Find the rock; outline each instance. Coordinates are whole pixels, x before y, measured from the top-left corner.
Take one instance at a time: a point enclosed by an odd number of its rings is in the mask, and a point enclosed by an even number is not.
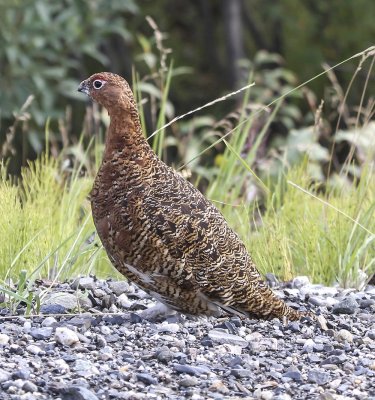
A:
[[[332,364],[337,365],[342,364],[347,360],[347,356],[344,354],[343,354],[339,356],[333,355],[323,360],[320,364],[321,365]]]
[[[210,386],[209,385],[208,390],[211,392],[215,392],[223,394],[228,394],[230,391],[226,385],[220,380],[214,380]]]
[[[119,296],[124,293],[129,292],[129,283],[126,281],[111,281],[107,283],[112,292],[117,296]]]
[[[38,346],[31,344],[26,347],[26,350],[31,354],[37,355],[43,352],[43,350]]]
[[[243,379],[241,378],[247,378],[251,377],[253,373],[252,372],[251,370],[243,368],[232,368],[230,374],[237,378]]]
[[[162,324],[158,326],[157,330],[160,332],[176,333],[179,332],[180,328],[179,324],[175,323],[171,323],[163,322]]]
[[[49,339],[52,335],[53,332],[53,328],[51,327],[44,327],[40,328],[37,328],[31,329],[30,334],[34,339],[39,340],[45,340]]]
[[[22,389],[26,392],[28,392],[33,393],[38,391],[38,387],[32,382],[31,381],[27,381],[23,383]]]
[[[174,364],[173,369],[177,372],[182,373],[186,373],[190,375],[197,375],[195,376],[205,375],[209,374],[211,371],[209,367],[205,366],[195,366],[183,364]]]
[[[174,358],[174,355],[175,353],[168,349],[165,349],[158,352],[157,351],[156,357],[158,360],[159,361],[167,364],[170,361]]]
[[[353,296],[350,296],[345,298],[335,305],[332,310],[333,314],[348,314],[350,315],[355,313],[355,312],[359,307],[359,305]]]
[[[138,380],[146,384],[146,385],[150,385],[152,384],[156,385],[158,382],[158,380],[152,377],[150,374],[146,373],[137,373],[136,376],[137,380]]]
[[[98,400],[98,398],[93,392],[86,388],[81,386],[67,386],[59,390],[62,398],[62,400]]]
[[[287,372],[286,372],[281,376],[288,378],[289,378],[295,381],[302,381],[302,375],[298,368],[297,368],[293,366],[289,368],[288,368]]]
[[[310,284],[310,281],[308,276],[298,276],[294,278],[292,282],[292,286],[295,288],[299,288],[298,289],[304,286],[306,286]]]
[[[70,285],[73,290],[82,289],[90,290],[94,290],[96,286],[94,279],[92,277],[88,276],[89,277],[83,277],[75,279],[71,285]]]
[[[223,331],[216,330],[212,330],[208,332],[208,337],[214,342],[222,344],[227,344],[236,345],[240,346],[244,348],[248,346],[248,341],[243,338],[237,335],[230,334]]]
[[[79,305],[77,296],[74,294],[63,292],[59,292],[61,293],[52,293],[47,297],[43,303],[43,305],[54,305],[61,306],[65,308],[65,310],[72,310],[78,307],[78,305]]]
[[[98,375],[99,371],[96,366],[92,364],[89,360],[81,359],[77,359],[74,363],[72,369],[78,375],[86,378],[93,375]]]
[[[117,304],[121,307],[127,309],[129,309],[132,305],[133,304],[129,299],[125,293],[122,293],[117,299]]]
[[[178,382],[179,386],[186,387],[190,387],[198,385],[199,381],[198,380],[195,376],[188,376],[182,379]]]
[[[309,370],[308,373],[307,377],[309,381],[310,382],[318,384],[320,386],[324,385],[331,381],[331,378],[329,373],[321,372],[317,370]]]
[[[312,353],[314,351],[314,347],[315,343],[312,339],[307,339],[303,346],[303,351],[307,353]]]
[[[25,380],[29,379],[31,373],[29,369],[25,368],[21,368],[12,373],[12,379],[18,379]]]
[[[0,368],[0,383],[6,382],[7,381],[11,379],[11,374],[3,369]]]
[[[76,333],[68,328],[64,327],[58,327],[57,329],[56,327],[55,338],[56,342],[61,344],[65,346],[71,346],[74,344],[79,342],[79,339]]]
[[[52,314],[57,315],[66,313],[67,309],[63,306],[59,304],[43,304],[40,309],[40,312],[43,314]]]
[[[0,333],[0,345],[3,345],[1,346],[7,345],[10,339],[11,338],[7,335],[2,333]]]
[[[341,329],[340,331],[336,333],[335,337],[337,341],[341,342],[345,342],[352,343],[353,341],[353,336],[349,331],[345,329]]]
[[[55,327],[57,325],[57,321],[54,317],[50,316],[48,316],[42,321],[41,325],[44,327]]]

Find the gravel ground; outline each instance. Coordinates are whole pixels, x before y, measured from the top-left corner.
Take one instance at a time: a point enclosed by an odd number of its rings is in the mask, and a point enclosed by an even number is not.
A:
[[[161,317],[158,321],[147,321],[140,316],[143,310],[155,304],[149,296],[126,282],[102,281],[92,277],[84,277],[74,281],[55,285],[42,304],[41,315],[31,317],[11,316],[7,308],[0,309],[0,399],[60,399],[64,400],[135,399],[278,399],[375,399],[375,286],[368,286],[363,292],[311,284],[306,277],[299,277],[287,284],[276,287],[276,292],[295,308],[309,308],[326,317],[328,328],[324,330],[309,321],[284,323],[278,320],[262,321],[235,317],[209,318],[196,318],[178,314]],[[47,282],[40,282],[34,287],[37,292],[46,288]],[[270,285],[277,283],[272,275],[267,275]]]

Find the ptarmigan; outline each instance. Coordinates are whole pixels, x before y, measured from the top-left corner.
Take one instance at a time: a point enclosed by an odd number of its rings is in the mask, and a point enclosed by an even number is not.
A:
[[[78,89],[106,108],[111,119],[106,140],[103,160],[95,180],[91,194],[92,213],[97,232],[110,259],[116,268],[133,282],[170,308],[189,314],[219,315],[222,309],[230,313],[268,319],[275,317],[296,320],[311,313],[302,313],[291,308],[275,295],[263,280],[240,238],[228,225],[221,213],[196,188],[158,158],[149,145],[142,132],[136,104],[128,83],[121,77],[115,74],[105,72],[95,74],[82,82]]]

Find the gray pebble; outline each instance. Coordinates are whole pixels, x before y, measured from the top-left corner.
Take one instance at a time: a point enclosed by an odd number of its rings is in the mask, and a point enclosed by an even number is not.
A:
[[[302,381],[302,375],[298,368],[294,367],[290,367],[282,376],[288,378],[289,378],[295,381]]]
[[[94,290],[96,286],[95,283],[94,279],[91,277],[82,277],[74,280],[71,285],[70,285],[73,290],[81,289]]]
[[[315,383],[321,386],[324,385],[330,381],[331,381],[331,378],[329,373],[322,372],[317,370],[311,370],[309,371],[308,372],[308,378],[309,382]]]
[[[197,378],[194,376],[188,376],[182,379],[178,382],[179,386],[186,387],[190,387],[197,386],[199,382],[198,378]]]
[[[216,330],[212,330],[208,332],[208,337],[214,342],[222,344],[226,344],[237,345],[244,348],[248,346],[248,341],[239,336],[227,333],[223,331]]]
[[[14,379],[18,379],[25,380],[29,379],[30,375],[30,370],[25,368],[21,368],[12,373],[12,378]]]
[[[33,393],[38,391],[38,387],[32,382],[31,381],[27,381],[23,384],[22,389],[27,392]]]
[[[39,340],[44,340],[48,339],[52,336],[53,330],[53,328],[51,327],[44,327],[40,328],[34,328],[30,330],[30,334],[34,339]]]
[[[345,298],[338,303],[333,307],[332,312],[335,314],[350,314],[348,315],[354,314],[357,309],[359,308],[359,304],[357,302],[354,297],[350,296]]]
[[[183,364],[174,364],[173,369],[177,372],[182,373],[186,373],[190,375],[194,375],[199,376],[206,374],[208,374],[211,372],[209,367],[205,366],[195,366]]]
[[[231,375],[235,376],[234,377],[242,379],[243,378],[248,378],[252,376],[253,374],[251,370],[244,368],[233,368],[235,369],[231,369]]]
[[[61,389],[60,388],[60,392],[62,396],[62,400],[98,400],[98,398],[93,392],[86,388],[81,386],[68,386]]]
[[[111,282],[108,282],[108,285],[112,292],[117,296],[119,296],[124,293],[129,292],[129,283],[126,281],[115,281]]]
[[[156,385],[158,382],[159,381],[150,375],[151,374],[145,373],[137,373],[136,376],[137,379],[142,382],[146,384],[147,385],[152,385],[150,384]]]
[[[41,326],[46,327],[55,327],[57,325],[57,321],[54,317],[50,316],[48,316],[42,321]]]

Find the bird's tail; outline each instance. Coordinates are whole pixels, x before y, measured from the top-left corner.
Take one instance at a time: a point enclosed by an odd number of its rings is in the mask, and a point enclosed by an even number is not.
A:
[[[316,315],[309,311],[299,311],[294,309],[288,305],[281,299],[263,282],[261,282],[256,291],[249,294],[247,301],[244,307],[240,307],[249,315],[264,319],[270,319],[274,318],[285,319],[292,321],[299,320],[304,317],[316,320]]]

